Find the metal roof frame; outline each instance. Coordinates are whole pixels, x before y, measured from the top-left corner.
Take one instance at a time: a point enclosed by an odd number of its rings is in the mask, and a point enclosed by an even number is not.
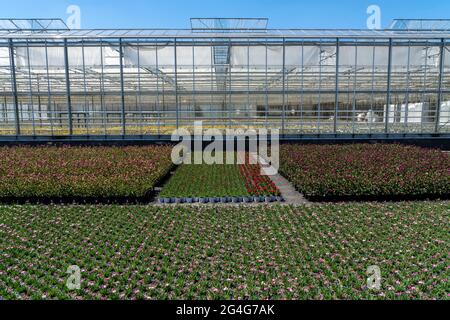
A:
[[[420,30],[439,31],[450,31],[450,19],[394,19],[391,23],[389,29],[396,30],[405,30],[416,31]]]
[[[384,39],[392,38],[399,39],[435,39],[450,38],[450,31],[418,30],[393,30],[389,29],[379,30],[357,29],[267,29],[264,33],[252,32],[199,32],[188,29],[91,29],[69,30],[47,30],[43,31],[35,30],[31,31],[25,30],[0,30],[0,39],[8,39],[12,38],[23,39],[87,39],[126,38],[130,39],[137,38],[313,38],[332,38],[365,39],[369,38]]]
[[[268,22],[268,18],[190,18],[191,30],[195,32],[264,32],[267,30]]]
[[[59,18],[35,18],[31,19],[21,18],[0,18],[0,31],[4,32],[5,31],[19,32],[22,31],[38,31],[45,32],[50,30],[55,31],[68,31],[69,29],[65,22]]]

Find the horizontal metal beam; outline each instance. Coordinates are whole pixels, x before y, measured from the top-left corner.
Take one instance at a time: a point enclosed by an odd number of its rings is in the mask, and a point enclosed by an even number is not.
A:
[[[168,38],[191,39],[207,39],[212,38],[223,39],[227,38],[240,39],[282,38],[329,39],[343,38],[352,39],[387,39],[391,38],[396,39],[435,39],[450,38],[450,31],[410,30],[379,30],[357,29],[269,29],[264,32],[197,32],[190,29],[88,29],[84,30],[58,31],[44,31],[46,32],[26,31],[16,31],[0,30],[0,38],[32,39],[58,39],[62,38],[75,39],[90,39],[94,38],[113,39],[123,38],[124,39],[136,39],[157,38],[164,39]]]
[[[219,90],[215,91],[204,91],[201,90],[197,91],[184,91],[178,92],[180,96],[186,96],[194,94],[203,95],[212,95],[210,94],[218,95],[229,94],[244,95],[248,93],[254,95],[265,95],[266,91],[256,90],[230,90],[224,91]],[[286,90],[285,93],[292,95],[307,94],[312,95],[321,93],[322,94],[329,94],[334,96],[336,90],[332,89],[315,90],[301,89],[294,90]],[[343,95],[357,93],[355,94],[379,95],[387,94],[387,90],[361,90],[345,89],[339,88],[339,93]],[[108,96],[121,96],[121,91],[108,91],[104,92],[98,91],[81,92],[72,91],[71,96],[97,96],[101,95]],[[406,94],[407,91],[411,94],[438,94],[439,90],[390,90],[391,94]],[[154,96],[158,95],[161,96],[163,92],[154,90],[156,91],[141,90],[139,94],[144,95]],[[283,90],[279,89],[280,90],[272,90],[266,93],[269,95],[279,95],[283,94]],[[65,91],[52,91],[52,96],[66,96]],[[175,90],[165,90],[163,94],[167,97],[172,95],[175,96]],[[131,91],[125,90],[125,96],[136,96],[136,91]],[[29,92],[18,92],[18,97],[29,97]],[[44,91],[39,93],[33,93],[33,96],[40,96],[45,97],[48,93]],[[5,97],[10,97],[12,93],[0,92],[0,97],[7,96]],[[442,94],[450,94],[450,90],[442,90]]]
[[[215,45],[248,46],[278,46],[282,45],[282,38],[276,39],[260,39],[244,38],[240,40],[225,38],[223,40],[215,38]],[[101,45],[106,46],[119,46],[119,39],[110,39],[98,38],[98,40],[86,39],[69,39],[68,40],[69,47],[97,47]],[[131,40],[124,39],[123,46],[173,46],[175,40],[172,38],[167,39],[161,38],[139,38]],[[370,46],[385,47],[389,46],[389,42],[388,38],[380,40],[374,39],[370,40],[364,39],[355,40],[342,38],[338,38],[340,46]],[[328,45],[332,46],[336,45],[336,38],[324,39],[320,40],[299,38],[300,39],[286,39],[286,46],[313,46]],[[435,46],[439,46],[439,39],[419,39],[411,38],[409,39],[399,40],[393,39],[393,46],[405,46],[409,45],[412,47]],[[184,46],[211,47],[211,43],[210,39],[181,39],[177,38],[177,46],[183,47]],[[33,39],[33,42],[28,45],[31,47],[39,47],[44,46],[46,42],[49,47],[60,47],[64,46],[64,42],[57,38],[50,41],[47,39]],[[14,46],[19,47],[26,46],[29,38],[19,39],[21,38],[14,38]],[[0,47],[6,47],[7,43],[0,42]],[[450,35],[449,37],[445,39],[450,39]]]
[[[351,143],[358,142],[362,143],[366,142],[389,143],[404,143],[425,146],[430,146],[440,148],[446,150],[450,150],[450,134],[353,134],[285,134],[280,137],[280,141],[287,143],[291,142],[314,143]],[[99,145],[110,144],[141,144],[164,143],[176,143],[171,140],[171,135],[106,135],[96,135],[86,136],[81,135],[77,136],[0,136],[0,145],[40,144],[46,144],[50,143],[63,145],[68,144],[90,145],[93,144]]]

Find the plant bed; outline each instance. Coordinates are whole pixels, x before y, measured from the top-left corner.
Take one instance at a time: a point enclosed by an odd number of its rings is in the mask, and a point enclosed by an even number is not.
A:
[[[33,206],[0,206],[0,299],[87,299],[180,299],[251,299],[448,299],[448,233],[450,202],[405,202],[407,203],[334,204],[303,206],[226,206],[218,210],[212,206],[177,206],[173,207],[105,205]],[[81,290],[69,290],[66,286],[68,267],[75,265],[81,269]],[[380,291],[367,289],[367,269],[371,266],[379,266],[382,277]]]
[[[171,146],[121,147],[65,147],[22,147],[0,148],[0,201],[9,202],[61,202],[68,203],[75,202],[134,202],[145,201],[152,197],[154,187],[164,178],[173,166],[170,156]]]
[[[354,201],[377,200],[381,201],[390,200],[436,199],[448,199],[450,192],[450,156],[438,150],[393,144],[316,145],[299,145],[291,144],[282,146],[280,153],[281,160],[280,171],[309,201]]]
[[[146,204],[150,203],[155,200],[154,192],[150,192],[146,195],[142,196],[123,196],[125,197],[117,196],[93,197],[69,197],[71,196],[63,197],[0,197],[0,203],[4,205],[21,205],[32,204],[49,205],[53,204],[60,205],[81,204],[79,205],[88,204]]]
[[[268,176],[261,175],[260,166],[255,164],[248,164],[247,160],[245,164],[185,164],[180,166],[165,186],[159,196],[160,199],[169,198],[203,198],[208,199],[207,202],[222,202],[222,198],[227,198],[227,202],[242,202],[244,197],[267,196],[279,196],[280,194],[278,189]],[[236,200],[231,198],[239,198]]]
[[[313,202],[396,202],[419,201],[429,201],[450,200],[450,194],[441,195],[433,194],[421,194],[419,195],[362,195],[354,196],[350,195],[330,196],[307,196],[307,200]]]

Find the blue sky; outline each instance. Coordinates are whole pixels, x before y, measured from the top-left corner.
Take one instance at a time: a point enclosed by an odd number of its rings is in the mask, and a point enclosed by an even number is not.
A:
[[[444,0],[311,0],[305,1],[301,0],[0,0],[1,5],[0,18],[56,17],[67,18],[66,8],[73,3],[81,8],[81,15],[82,28],[189,28],[189,17],[266,17],[270,19],[269,27],[274,28],[365,28],[367,16],[366,10],[369,5],[376,4],[380,6],[382,13],[382,26],[386,27],[393,18],[450,18],[450,1]]]

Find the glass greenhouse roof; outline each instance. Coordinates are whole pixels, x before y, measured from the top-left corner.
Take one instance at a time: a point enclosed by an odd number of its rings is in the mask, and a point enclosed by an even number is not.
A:
[[[208,32],[218,31],[223,32],[227,31],[232,32],[251,32],[249,31],[258,32],[263,32],[267,30],[268,20],[267,18],[191,18],[191,28],[193,31]]]
[[[268,29],[268,18],[190,18],[191,28],[187,29],[90,29],[70,30],[61,19],[0,19],[0,38],[19,38],[51,39],[72,38],[76,39],[115,38],[350,38],[376,38],[385,39],[389,38],[406,39],[441,39],[450,37],[450,20],[440,19],[395,19],[388,28],[381,30],[357,29]]]
[[[391,22],[389,29],[402,30],[446,30],[446,31],[450,30],[450,19],[396,19]]]
[[[268,29],[264,32],[208,32],[204,31],[202,32],[190,29],[95,29],[73,30],[59,31],[61,30],[46,30],[42,32],[22,30],[0,30],[0,38],[32,38],[36,39],[87,38],[91,39],[96,38],[379,38],[384,39],[388,38],[409,39],[433,39],[450,38],[450,31],[420,30],[388,30],[346,29]]]
[[[69,30],[69,29],[62,19],[0,19],[0,29],[3,33],[3,31],[40,31],[57,30],[55,31],[62,30]]]

